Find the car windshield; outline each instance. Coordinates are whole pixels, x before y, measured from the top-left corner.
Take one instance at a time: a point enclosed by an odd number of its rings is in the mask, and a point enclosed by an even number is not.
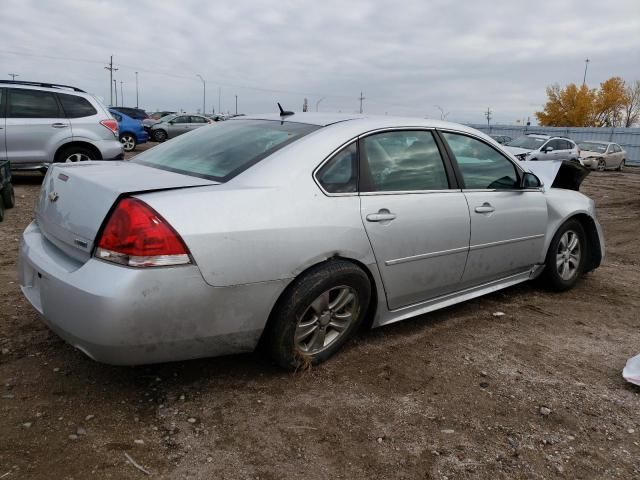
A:
[[[578,145],[581,150],[583,150],[600,153],[605,153],[607,146],[606,144],[589,142],[579,142]]]
[[[291,122],[256,120],[238,120],[226,122],[213,126],[201,128],[156,147],[135,157],[132,162],[178,173],[225,182],[290,143],[319,128],[318,126]]]
[[[534,150],[538,149],[547,139],[543,138],[533,137],[525,135],[517,138],[507,143],[506,146],[521,148],[525,149]]]

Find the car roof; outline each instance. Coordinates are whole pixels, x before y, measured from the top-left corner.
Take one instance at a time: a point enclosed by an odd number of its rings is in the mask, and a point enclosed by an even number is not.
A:
[[[379,128],[408,127],[421,127],[447,129],[472,133],[477,134],[477,130],[461,124],[432,119],[428,119],[417,117],[400,117],[385,115],[350,114],[336,113],[321,113],[309,112],[297,113],[291,115],[281,116],[278,114],[248,114],[245,116],[232,118],[228,121],[259,120],[263,120],[293,122],[319,126],[323,127],[336,124],[357,122],[361,123],[364,130]]]
[[[577,142],[582,143],[591,143],[607,145],[615,144],[615,142],[610,142],[594,140],[580,140]]]

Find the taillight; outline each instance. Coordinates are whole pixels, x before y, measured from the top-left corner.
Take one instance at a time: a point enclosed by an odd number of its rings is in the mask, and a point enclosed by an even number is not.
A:
[[[114,119],[105,119],[107,120],[103,120],[99,123],[108,129],[117,137],[118,135],[118,124],[116,120]]]
[[[95,253],[96,258],[133,267],[150,267],[180,265],[191,263],[189,252],[180,235],[169,225],[167,221],[143,201],[133,198],[123,198],[116,206],[108,219],[98,243]]]

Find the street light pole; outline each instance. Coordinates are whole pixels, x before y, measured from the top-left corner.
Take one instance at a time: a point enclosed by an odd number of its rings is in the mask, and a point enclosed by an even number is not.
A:
[[[196,74],[196,76],[200,78],[202,80],[203,84],[203,106],[202,111],[204,115],[206,112],[206,84],[205,80],[200,74]]]
[[[121,87],[121,106],[124,106],[123,93],[123,81],[120,81]]]
[[[586,83],[586,77],[588,65],[590,61],[588,58],[586,59],[585,60],[585,69],[583,79],[583,85],[587,84]]]
[[[237,116],[238,112],[238,95],[235,95],[235,113]]]
[[[136,78],[136,108],[139,108],[139,103],[138,86],[138,73],[136,70],[135,74]]]
[[[115,96],[115,105],[117,108],[118,104],[117,87],[117,83],[116,79],[113,79],[113,85]]]
[[[316,112],[318,112],[319,106],[319,104],[327,97],[321,97],[316,103]]]

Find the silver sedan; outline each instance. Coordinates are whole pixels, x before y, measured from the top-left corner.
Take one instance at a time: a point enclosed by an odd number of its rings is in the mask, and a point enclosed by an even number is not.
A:
[[[22,234],[19,274],[22,291],[50,328],[93,359],[114,364],[142,364],[250,351],[261,344],[282,367],[295,368],[320,362],[335,354],[361,326],[378,327],[422,314],[539,277],[549,289],[560,291],[573,287],[583,273],[597,268],[603,258],[604,244],[592,201],[577,191],[579,183],[568,173],[559,176],[553,162],[533,162],[545,168],[537,177],[488,136],[462,125],[421,119],[311,114],[244,118],[202,128],[139,155],[132,162],[93,162],[80,165],[54,164],[44,179],[35,219]]]
[[[156,123],[152,124],[149,129],[151,139],[157,142],[162,142],[204,126],[213,123],[213,120],[203,115],[183,114],[177,114],[163,117]]]
[[[591,141],[577,142],[581,150],[580,157],[580,162],[585,166],[600,171],[612,168],[619,171],[624,167],[626,159],[626,151],[622,149],[620,145],[611,142]]]

